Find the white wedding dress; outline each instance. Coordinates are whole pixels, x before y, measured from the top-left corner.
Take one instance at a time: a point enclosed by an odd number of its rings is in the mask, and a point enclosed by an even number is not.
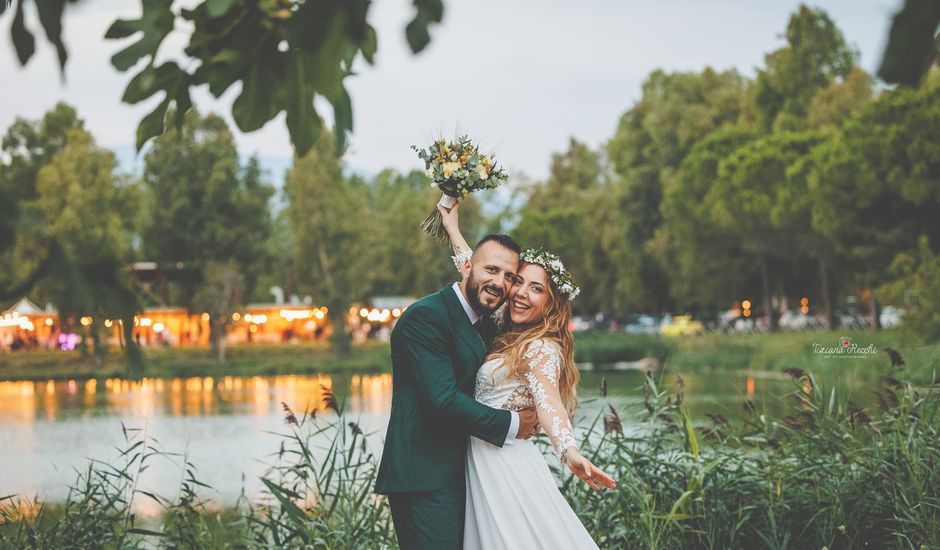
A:
[[[543,455],[531,441],[518,439],[501,448],[471,436],[466,463],[466,479],[467,483],[464,550],[588,549],[598,547],[562,495]],[[541,426],[546,430],[558,458],[566,448],[577,448],[570,420],[562,403],[558,388],[561,359],[559,347],[552,342],[541,340],[531,344],[525,355],[528,368],[524,381],[514,377],[498,358],[482,364],[476,379],[474,399],[490,407],[516,410],[535,406]]]

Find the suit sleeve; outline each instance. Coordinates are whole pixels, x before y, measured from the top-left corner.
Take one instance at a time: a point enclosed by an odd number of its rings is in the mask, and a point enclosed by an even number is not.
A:
[[[476,401],[457,388],[451,357],[445,348],[446,338],[438,322],[434,321],[427,310],[414,310],[406,321],[401,324],[398,344],[413,372],[421,398],[441,418],[473,436],[500,447],[504,445],[510,428],[511,416],[509,411],[491,408]]]

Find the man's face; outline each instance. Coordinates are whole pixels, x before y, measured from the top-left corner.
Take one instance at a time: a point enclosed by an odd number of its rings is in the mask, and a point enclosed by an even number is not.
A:
[[[479,247],[474,253],[470,261],[471,267],[465,283],[466,296],[471,307],[480,315],[486,315],[490,314],[501,306],[507,298],[515,278],[515,274],[518,264],[518,254],[494,241],[488,241]]]

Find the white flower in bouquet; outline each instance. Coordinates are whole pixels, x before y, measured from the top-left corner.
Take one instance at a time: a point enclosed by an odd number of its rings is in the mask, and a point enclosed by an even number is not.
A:
[[[444,193],[439,203],[446,208],[450,208],[460,199],[475,191],[495,188],[508,177],[505,171],[497,166],[491,155],[481,155],[477,147],[465,136],[461,136],[455,141],[448,142],[439,138],[424,150],[412,145],[421,160],[425,162],[426,175],[432,180],[432,186],[438,187]],[[447,241],[447,236],[443,228],[439,211],[435,208],[422,224],[425,231],[432,235]]]
[[[444,169],[444,177],[448,178],[454,175],[454,173],[460,170],[460,162],[446,162],[440,167]]]

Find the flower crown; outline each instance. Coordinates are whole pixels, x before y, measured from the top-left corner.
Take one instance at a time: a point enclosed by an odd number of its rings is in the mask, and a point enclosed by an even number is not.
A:
[[[523,251],[520,255],[520,260],[543,267],[557,290],[571,301],[580,294],[580,288],[575,284],[571,275],[565,268],[559,257],[546,251],[542,246],[536,249],[529,248]]]

